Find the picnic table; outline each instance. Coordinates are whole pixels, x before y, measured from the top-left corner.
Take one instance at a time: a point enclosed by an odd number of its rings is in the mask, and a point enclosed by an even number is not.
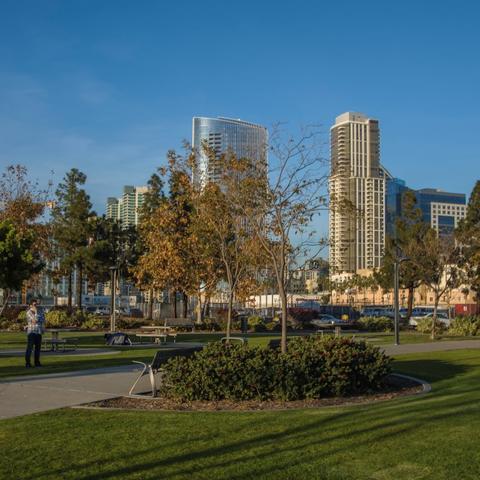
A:
[[[135,334],[140,338],[140,342],[142,338],[154,338],[155,343],[159,343],[164,342],[165,344],[169,336],[173,337],[174,344],[176,341],[177,333],[172,327],[166,326],[142,326],[141,328],[145,332]]]
[[[72,347],[73,351],[77,349],[78,338],[71,338],[73,337],[65,338],[60,338],[60,333],[72,331],[72,329],[64,328],[60,329],[50,328],[45,330],[46,333],[51,333],[51,338],[43,337],[44,349],[47,350],[47,345],[50,344],[50,351],[59,351],[59,346],[62,346],[62,351],[65,351],[66,347]]]

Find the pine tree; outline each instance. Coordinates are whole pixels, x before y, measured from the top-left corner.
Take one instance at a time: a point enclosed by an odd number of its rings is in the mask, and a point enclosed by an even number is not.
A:
[[[95,215],[91,210],[92,206],[88,194],[81,186],[85,184],[87,178],[85,174],[76,169],[71,169],[65,176],[62,183],[57,186],[55,203],[52,212],[52,226],[53,236],[60,255],[60,271],[68,276],[68,306],[70,311],[72,307],[72,276],[75,268],[77,273],[77,307],[82,308],[82,292],[83,272],[91,257],[90,245],[94,226],[92,221]]]

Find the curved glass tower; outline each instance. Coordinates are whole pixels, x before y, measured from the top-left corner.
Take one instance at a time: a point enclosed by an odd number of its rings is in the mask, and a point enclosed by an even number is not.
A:
[[[229,151],[233,153],[239,158],[250,158],[258,167],[266,169],[267,157],[266,151],[268,136],[266,127],[244,121],[222,117],[215,118],[201,117],[194,117],[192,129],[192,145],[198,156],[198,162],[193,181],[203,186],[210,182],[219,181],[222,173],[221,155]],[[209,159],[201,147],[204,141],[215,153],[215,161]]]

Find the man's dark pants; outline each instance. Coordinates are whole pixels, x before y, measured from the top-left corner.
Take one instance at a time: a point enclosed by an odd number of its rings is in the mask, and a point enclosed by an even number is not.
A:
[[[42,338],[42,334],[32,333],[27,334],[27,347],[25,357],[26,365],[31,365],[30,360],[32,351],[34,348],[34,362],[36,366],[40,365],[40,354]]]

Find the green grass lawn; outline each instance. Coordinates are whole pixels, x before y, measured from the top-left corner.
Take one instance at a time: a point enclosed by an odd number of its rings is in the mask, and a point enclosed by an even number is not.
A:
[[[53,355],[44,355],[42,359],[43,369],[25,369],[23,356],[0,356],[0,378],[21,375],[56,373],[92,368],[97,368],[130,364],[132,360],[148,361],[152,359],[156,346],[147,346],[143,348],[117,347],[105,347],[102,332],[67,332],[62,334],[63,338],[73,337],[78,338],[79,349],[86,348],[101,348],[106,349],[110,348],[120,352],[110,355],[68,356],[60,353]],[[25,348],[26,337],[25,333],[2,332],[0,336],[0,350],[21,350]],[[177,342],[197,342],[204,343],[219,340],[225,333],[183,333],[178,335]],[[356,338],[363,338],[375,345],[393,344],[393,335],[382,333],[363,333],[356,334]],[[267,334],[260,333],[256,334],[240,335],[247,338],[250,346],[265,346],[273,338],[279,338],[278,334],[273,333]],[[401,343],[422,343],[431,341],[428,335],[419,334],[415,332],[401,332]],[[472,337],[449,337],[445,336],[435,341],[443,341],[467,339]]]
[[[323,479],[434,480],[479,479],[480,468],[480,350],[463,350],[400,357],[395,362],[395,370],[424,378],[432,383],[433,390],[431,394],[360,406],[272,412],[243,412],[181,413],[114,411],[59,410],[0,422],[0,479],[36,480],[79,479],[83,480],[130,479]]]

